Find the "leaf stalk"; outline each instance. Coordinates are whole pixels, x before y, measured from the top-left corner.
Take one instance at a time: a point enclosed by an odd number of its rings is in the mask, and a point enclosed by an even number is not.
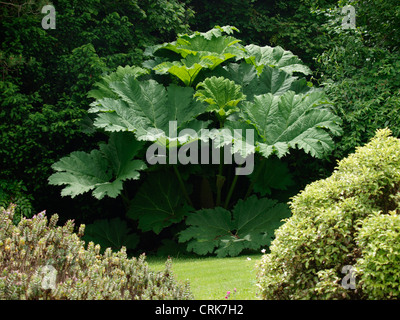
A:
[[[178,179],[180,186],[181,189],[183,194],[189,205],[193,207],[193,204],[187,192],[185,185],[181,176],[176,166],[177,165],[173,165],[173,168],[176,175]]]
[[[228,206],[235,187],[238,179],[238,175],[235,175],[234,179],[233,179],[232,183],[228,192],[228,194],[225,201],[224,207],[226,210]]]

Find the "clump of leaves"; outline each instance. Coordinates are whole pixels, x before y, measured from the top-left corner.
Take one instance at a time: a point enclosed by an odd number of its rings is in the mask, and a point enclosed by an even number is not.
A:
[[[293,198],[290,204],[292,215],[275,233],[275,238],[270,247],[270,253],[263,256],[257,268],[258,272],[257,276],[261,297],[265,299],[398,299],[400,283],[398,261],[399,257],[400,221],[399,215],[400,157],[400,140],[391,136],[391,131],[387,129],[377,131],[375,137],[363,147],[358,147],[355,153],[341,160],[332,175],[325,179],[313,182]],[[355,290],[347,289],[341,283],[345,275],[341,272],[346,265],[353,269],[356,285]]]
[[[317,158],[322,158],[334,148],[333,136],[341,134],[340,118],[335,116],[322,90],[316,89],[302,77],[311,71],[292,53],[279,47],[249,45],[244,46],[232,35],[239,30],[232,26],[216,27],[209,31],[179,35],[176,41],[150,47],[146,52],[148,59],[141,67],[125,67],[104,78],[89,95],[95,99],[88,110],[94,117],[93,126],[115,139],[121,135],[130,136],[119,153],[114,147],[115,156],[102,150],[84,156],[91,160],[90,180],[86,172],[86,165],[76,171],[69,168],[81,166],[67,157],[53,166],[57,172],[49,178],[51,184],[66,185],[63,195],[74,195],[92,190],[94,196],[101,198],[106,195],[115,197],[122,193],[124,181],[138,179],[138,170],[144,170],[145,181],[137,183],[136,193],[123,197],[129,206],[126,215],[138,221],[138,227],[144,231],[153,231],[157,234],[174,224],[185,222],[188,229],[181,233],[181,242],[189,241],[189,249],[201,254],[215,252],[221,256],[239,254],[244,248],[257,249],[268,244],[279,221],[289,216],[286,204],[277,204],[272,200],[249,196],[255,193],[264,197],[273,189],[282,190],[292,183],[290,173],[280,161],[295,147]],[[239,179],[236,169],[226,159],[239,156],[244,161],[250,161],[255,155],[262,160],[251,176]],[[220,155],[217,166],[188,169],[186,165],[199,165],[198,157],[204,143],[209,143]],[[146,168],[133,159],[138,142],[147,147],[146,159],[153,166]],[[225,220],[228,226],[223,234],[203,225],[200,218],[215,216],[215,225]],[[269,222],[241,227],[238,222],[254,216]],[[241,200],[249,204],[249,212],[241,209]],[[185,163],[177,163],[177,154],[185,156]],[[202,201],[207,197],[210,204],[206,212]],[[202,178],[202,188],[196,188],[196,179]],[[238,184],[244,185],[245,194],[236,189]],[[95,159],[101,157],[100,165],[94,168]],[[275,172],[281,173],[281,180],[272,177]],[[117,166],[110,159],[118,159],[122,157]],[[210,241],[216,237],[219,241]]]
[[[328,47],[320,54],[316,58],[320,80],[329,98],[336,105],[336,114],[342,118],[344,134],[338,140],[332,156],[337,159],[343,158],[354,151],[357,146],[365,144],[374,136],[377,129],[388,127],[392,130],[394,136],[399,137],[400,133],[398,108],[400,99],[400,76],[398,72],[400,65],[400,58],[398,50],[391,50],[375,40],[380,39],[384,43],[399,33],[395,31],[395,24],[387,22],[395,17],[394,11],[399,10],[399,3],[372,1],[377,11],[371,12],[363,7],[366,1],[358,1],[353,4],[357,13],[357,28],[352,30],[343,30],[341,24],[343,17],[339,14],[341,7],[326,11],[322,10],[320,14],[325,14],[331,19],[323,26],[326,31]],[[385,19],[386,23],[379,28],[379,33],[371,32],[377,24],[371,22],[371,19]],[[394,32],[383,32],[384,28],[389,28]],[[343,6],[348,4],[344,1],[339,1]],[[381,10],[386,6],[391,10]],[[349,51],[356,54],[349,55]]]
[[[30,218],[33,214],[33,210],[32,201],[34,200],[32,195],[27,193],[27,189],[22,181],[12,181],[0,180],[0,207],[6,208],[12,204],[15,205],[14,214],[14,223],[18,224],[22,217]]]
[[[43,212],[30,219],[23,218],[17,226],[13,224],[14,207],[10,207],[6,210],[0,207],[0,299],[15,300],[98,300],[175,299],[184,300],[193,298],[188,283],[183,284],[176,281],[171,270],[171,260],[167,260],[165,270],[161,272],[154,272],[148,269],[144,254],[137,258],[128,258],[125,247],[114,253],[108,247],[102,255],[100,246],[90,242],[85,249],[85,243],[81,238],[84,232],[84,225],[80,226],[78,234],[73,232],[74,226],[73,221],[69,221],[63,226],[57,226],[58,215],[53,215],[49,220]]]
[[[146,168],[145,163],[141,160],[132,160],[143,146],[143,144],[135,140],[132,134],[127,133],[123,133],[118,135],[112,134],[108,144],[103,143],[99,145],[99,150],[94,150],[89,153],[78,151],[72,153],[67,157],[63,158],[52,166],[57,172],[50,177],[49,182],[54,185],[65,184],[69,185],[62,190],[62,196],[68,195],[72,197],[93,190],[92,193],[97,199],[102,199],[106,194],[110,197],[116,197],[121,193],[123,181],[133,179],[139,179],[139,171]]]
[[[209,78],[198,84],[196,88],[197,90],[193,97],[197,97],[197,100],[208,103],[210,106],[205,110],[208,112],[215,112],[221,117],[225,118],[231,114],[240,110],[237,106],[240,101],[245,99],[246,96],[241,92],[241,86],[236,84],[228,79],[225,79],[222,77],[217,78],[216,76]]]
[[[398,211],[390,211],[389,214],[383,215],[379,214],[371,216],[364,220],[357,238],[360,248],[362,248],[362,258],[358,260],[355,267],[356,275],[360,276],[359,286],[364,294],[369,298],[378,299],[394,299],[398,300],[400,296],[399,283],[400,282],[398,276],[400,272],[399,264],[400,252],[400,244],[399,240],[400,234],[400,217]]]

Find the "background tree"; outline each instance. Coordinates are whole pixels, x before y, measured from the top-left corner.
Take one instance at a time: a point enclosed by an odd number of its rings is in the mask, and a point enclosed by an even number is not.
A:
[[[400,3],[393,1],[357,1],[350,3],[355,7],[356,19],[356,28],[343,30],[341,24],[343,17],[340,12],[342,7],[348,3],[344,1],[339,1],[337,6],[324,10],[319,11],[320,15],[328,16],[328,21],[322,26],[326,31],[325,36],[327,45],[324,51],[316,56],[316,65],[315,76],[325,88],[328,95],[335,105],[335,111],[343,120],[344,135],[337,139],[337,146],[331,158],[331,164],[336,163],[335,159],[340,159],[355,151],[356,146],[364,144],[373,137],[377,129],[389,127],[397,138],[400,134],[399,118],[400,104],[400,76],[398,72],[400,65],[400,54],[398,46],[398,31],[400,20]]]
[[[59,192],[47,184],[47,179],[50,174],[50,165],[61,155],[66,154],[77,147],[85,149],[97,142],[101,135],[88,135],[84,125],[91,122],[85,115],[91,101],[86,94],[103,73],[115,69],[120,65],[139,64],[143,58],[143,50],[147,45],[170,40],[178,33],[188,30],[187,20],[193,13],[177,0],[147,1],[101,1],[97,0],[79,1],[71,1],[61,0],[52,2],[56,10],[56,29],[43,30],[41,20],[45,15],[41,13],[42,7],[49,1],[30,1],[16,0],[0,2],[0,38],[1,42],[0,53],[1,80],[0,85],[0,177],[3,194],[9,194],[18,181],[34,196],[33,205],[37,210],[47,209],[52,212],[58,212],[62,220],[72,216],[77,219],[89,216],[92,211],[102,211],[93,205],[90,199],[83,199],[75,204],[60,199]]]
[[[314,14],[311,10],[313,8],[328,7],[335,4],[337,0],[292,0],[288,1],[280,0],[270,0],[266,1],[254,0],[247,0],[243,1],[237,0],[232,1],[226,0],[219,1],[201,0],[192,0],[190,4],[195,12],[195,16],[191,24],[192,29],[203,31],[208,30],[215,25],[235,25],[241,32],[241,37],[244,43],[254,43],[260,45],[281,46],[299,56],[305,64],[309,65],[313,70],[314,66],[314,62],[313,58],[316,53],[323,51],[325,44],[322,37],[324,32],[323,23],[326,22],[326,17]]]

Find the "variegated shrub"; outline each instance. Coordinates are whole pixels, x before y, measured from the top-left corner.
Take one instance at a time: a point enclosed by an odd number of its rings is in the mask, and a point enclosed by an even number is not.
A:
[[[119,300],[158,299],[193,299],[188,283],[177,283],[171,271],[171,260],[167,260],[165,270],[161,272],[154,272],[149,269],[143,254],[138,258],[128,258],[124,247],[116,253],[108,247],[102,254],[99,246],[90,241],[86,248],[84,241],[80,239],[84,232],[84,225],[80,226],[78,233],[74,233],[74,223],[70,220],[62,227],[56,225],[58,216],[54,215],[48,220],[44,212],[36,215],[31,219],[22,218],[18,225],[13,224],[14,207],[10,206],[7,210],[0,208],[0,299],[21,300]]]
[[[336,169],[330,177],[311,183],[291,200],[292,215],[275,233],[276,237],[270,248],[271,252],[263,256],[258,268],[257,284],[262,298],[267,299],[399,299],[400,293],[400,139],[392,137],[389,129],[377,131],[376,136],[365,146],[357,148],[355,153],[340,161]]]

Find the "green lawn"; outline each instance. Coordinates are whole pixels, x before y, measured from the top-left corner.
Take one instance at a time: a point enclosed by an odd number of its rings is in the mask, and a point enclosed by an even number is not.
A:
[[[256,278],[255,264],[260,260],[262,254],[258,255],[242,256],[230,258],[217,258],[213,257],[201,258],[172,258],[172,264],[173,272],[176,278],[183,281],[188,279],[190,283],[192,291],[196,300],[224,300],[226,295],[227,291],[231,291],[230,299],[253,300],[257,299],[255,282]],[[165,259],[148,257],[147,260],[150,268],[154,270],[163,270],[165,263]],[[236,294],[233,294],[236,287]]]

